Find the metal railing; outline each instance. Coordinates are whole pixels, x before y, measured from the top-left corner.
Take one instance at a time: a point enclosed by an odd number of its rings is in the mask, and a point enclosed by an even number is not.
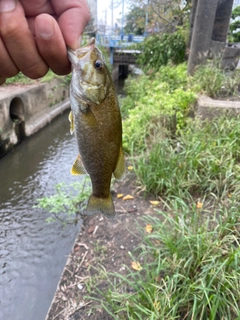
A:
[[[100,45],[105,47],[116,48],[125,48],[130,46],[135,43],[139,43],[143,41],[145,37],[143,36],[138,36],[131,34],[124,36],[113,35],[109,35],[99,34],[97,32],[96,37],[97,45]]]

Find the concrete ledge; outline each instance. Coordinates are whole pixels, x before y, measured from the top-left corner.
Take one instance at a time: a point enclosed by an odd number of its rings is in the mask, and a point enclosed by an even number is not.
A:
[[[234,116],[240,113],[240,98],[239,101],[221,100],[215,100],[206,96],[202,95],[198,97],[198,100],[197,105],[195,111],[195,115],[201,118],[202,120],[207,119],[212,119],[221,115],[227,114],[226,115]]]
[[[70,106],[68,99],[69,97],[69,85],[64,82],[64,79],[59,77],[45,83],[36,82],[30,85],[9,85],[0,87],[0,157],[1,157],[26,138],[33,134],[50,122],[55,117]]]
[[[48,113],[42,115],[40,118],[33,122],[28,124],[25,126],[25,130],[26,136],[29,136],[33,134],[42,128],[49,123],[57,116],[60,114],[62,114],[66,109],[70,108],[70,103],[69,99],[66,100],[56,105],[55,105],[53,110]]]

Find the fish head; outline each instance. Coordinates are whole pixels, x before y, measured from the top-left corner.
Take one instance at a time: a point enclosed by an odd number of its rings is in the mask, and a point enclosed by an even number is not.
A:
[[[106,65],[105,60],[101,52],[98,48],[95,43],[95,38],[92,38],[88,44],[74,51],[68,48],[68,57],[72,64],[72,72],[71,89],[73,93],[76,97],[81,99],[98,105],[102,103],[105,99],[108,93],[109,88],[111,83],[111,76],[108,70]]]

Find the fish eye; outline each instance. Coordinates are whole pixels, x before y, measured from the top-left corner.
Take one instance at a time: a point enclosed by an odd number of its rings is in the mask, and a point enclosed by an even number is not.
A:
[[[94,66],[96,70],[101,70],[103,67],[103,62],[100,60],[96,60],[94,64]]]

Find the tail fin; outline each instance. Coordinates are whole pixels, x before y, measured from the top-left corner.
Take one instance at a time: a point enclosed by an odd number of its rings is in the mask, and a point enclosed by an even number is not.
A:
[[[115,210],[111,195],[110,193],[108,198],[100,198],[96,197],[93,195],[90,196],[88,202],[86,212],[87,215],[91,215],[96,214],[100,212],[101,213],[109,218],[114,218],[115,214]]]

